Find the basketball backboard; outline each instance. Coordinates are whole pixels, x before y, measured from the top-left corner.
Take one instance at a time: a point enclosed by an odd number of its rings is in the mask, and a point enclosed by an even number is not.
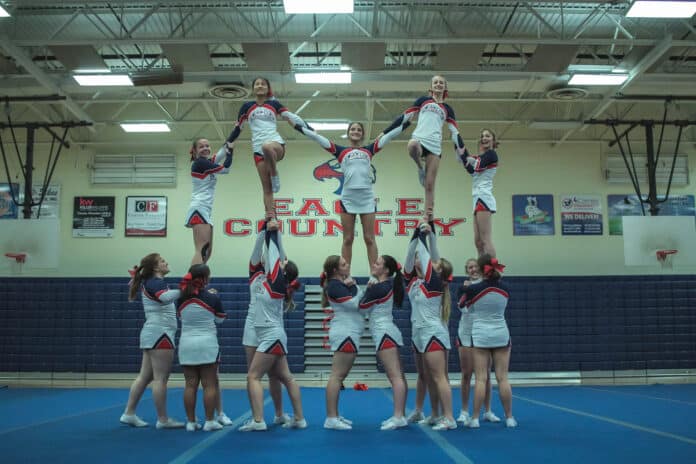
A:
[[[692,216],[623,216],[624,257],[626,266],[654,266],[659,265],[655,254],[661,250],[679,250],[671,259],[674,267],[687,266],[696,266],[696,219]]]
[[[26,254],[25,260],[22,264],[23,269],[42,269],[57,268],[59,263],[60,249],[60,233],[59,220],[55,218],[31,219],[4,220],[0,229],[0,253]],[[14,269],[15,260],[0,256],[0,270],[9,270]]]

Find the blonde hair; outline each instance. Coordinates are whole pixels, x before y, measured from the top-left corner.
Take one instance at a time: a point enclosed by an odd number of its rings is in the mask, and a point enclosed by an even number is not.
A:
[[[451,297],[449,289],[449,280],[453,272],[453,265],[446,259],[442,258],[439,260],[440,270],[440,276],[442,280],[442,293],[443,291],[441,307],[441,320],[445,323],[449,322],[451,311]]]

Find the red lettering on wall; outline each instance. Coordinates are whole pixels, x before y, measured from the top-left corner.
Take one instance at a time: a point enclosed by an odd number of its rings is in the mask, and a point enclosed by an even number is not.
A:
[[[423,211],[420,209],[420,205],[423,201],[422,199],[414,198],[397,198],[398,211],[397,214],[400,215],[423,215]]]
[[[314,211],[314,215],[324,216],[328,216],[329,212],[322,206],[322,200],[318,198],[311,198],[307,199],[303,199],[303,203],[302,207],[295,213],[299,216],[307,216],[310,211]]]
[[[275,198],[274,202],[277,216],[289,216],[293,214],[289,209],[290,204],[292,204],[293,200],[289,198]]]
[[[247,219],[236,218],[226,220],[223,225],[223,230],[226,235],[233,236],[247,236],[251,234],[251,222]]]
[[[412,231],[418,226],[420,219],[397,219],[396,222],[397,226],[397,230],[396,235],[399,236],[406,236],[411,235]]]
[[[290,230],[290,234],[294,236],[312,236],[316,235],[317,224],[318,220],[316,219],[308,219],[304,220],[298,219],[289,219]],[[300,231],[300,224],[304,222],[308,223],[305,231]]]
[[[343,230],[343,226],[337,221],[333,219],[327,219],[325,222],[326,227],[324,235],[327,236],[335,236],[342,235]]]
[[[439,235],[444,236],[450,236],[454,235],[452,231],[452,228],[462,223],[466,222],[466,218],[450,218],[450,222],[445,222],[440,219],[436,219],[433,221],[436,226],[440,226],[441,230]]]

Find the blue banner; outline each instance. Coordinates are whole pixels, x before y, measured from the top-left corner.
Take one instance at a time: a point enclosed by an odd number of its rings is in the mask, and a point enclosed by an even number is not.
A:
[[[528,194],[524,195],[513,195],[513,235],[555,235],[554,222],[553,196],[549,194]]]

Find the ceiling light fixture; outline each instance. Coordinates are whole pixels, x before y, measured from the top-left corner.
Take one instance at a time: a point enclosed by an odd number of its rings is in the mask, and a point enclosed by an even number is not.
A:
[[[696,1],[666,1],[652,0],[648,1],[642,0],[636,0],[626,13],[626,17],[635,18],[691,18],[696,12]]]
[[[614,73],[610,74],[574,74],[567,84],[571,85],[600,86],[614,86],[623,84],[628,79],[628,74],[623,74]]]
[[[125,122],[120,124],[121,128],[126,132],[133,133],[141,133],[164,132],[171,132],[168,124],[161,122]]]
[[[82,86],[133,86],[133,82],[128,75],[120,74],[78,74],[73,74],[73,78]]]
[[[354,10],[353,0],[283,0],[286,15],[287,14],[352,14]]]
[[[314,73],[309,72],[305,73],[295,73],[295,82],[301,84],[350,84],[352,81],[352,74],[349,72],[320,72]]]

